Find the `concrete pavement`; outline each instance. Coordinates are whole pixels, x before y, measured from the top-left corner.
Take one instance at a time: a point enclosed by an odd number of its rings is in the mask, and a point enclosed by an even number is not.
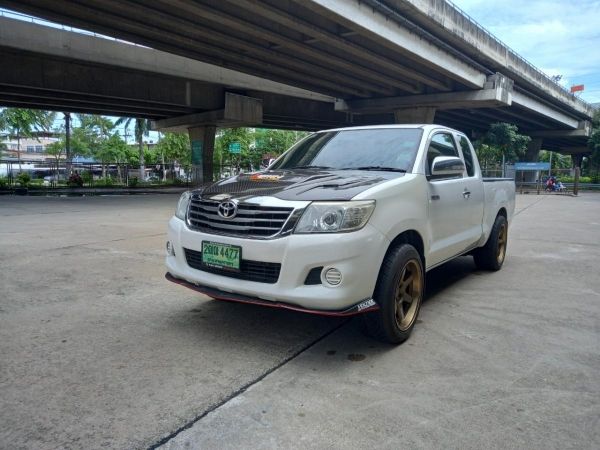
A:
[[[561,196],[518,196],[518,213],[511,227],[508,258],[502,271],[493,274],[476,271],[470,257],[461,258],[429,273],[429,293],[413,336],[401,347],[389,347],[361,336],[355,323],[213,301],[162,279],[165,224],[174,207],[177,196],[66,198],[0,198],[0,441],[0,448],[171,448],[600,448],[600,283],[597,266],[600,249],[600,195],[585,194],[577,198]]]

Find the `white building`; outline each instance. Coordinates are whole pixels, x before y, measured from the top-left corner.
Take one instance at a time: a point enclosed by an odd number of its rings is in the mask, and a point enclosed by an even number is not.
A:
[[[46,153],[46,147],[55,142],[59,141],[59,139],[51,137],[35,137],[33,138],[23,138],[20,140],[21,158],[22,160],[43,161],[50,157]],[[0,142],[6,146],[6,150],[2,153],[2,159],[17,159],[18,155],[18,143],[16,139],[11,139],[2,141]]]

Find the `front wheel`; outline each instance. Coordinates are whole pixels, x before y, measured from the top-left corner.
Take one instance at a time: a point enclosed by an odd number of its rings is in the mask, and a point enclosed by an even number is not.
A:
[[[374,295],[374,299],[381,308],[362,317],[366,333],[379,340],[395,344],[400,344],[409,338],[417,318],[423,297],[425,283],[423,265],[419,254],[414,247],[408,244],[403,244],[389,251],[383,262]]]
[[[508,231],[508,222],[504,216],[498,215],[496,218],[487,242],[484,246],[475,250],[473,254],[475,263],[479,269],[495,271],[500,270],[505,259],[507,245]]]

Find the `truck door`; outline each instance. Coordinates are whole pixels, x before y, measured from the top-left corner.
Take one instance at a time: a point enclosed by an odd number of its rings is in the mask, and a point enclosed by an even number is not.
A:
[[[437,264],[449,259],[464,251],[471,245],[472,233],[470,219],[465,223],[465,217],[472,215],[468,205],[470,200],[465,181],[465,174],[455,177],[441,178],[431,178],[431,168],[434,158],[438,156],[449,156],[460,157],[454,137],[450,132],[442,131],[433,134],[429,142],[426,157],[426,174],[428,178],[429,200],[430,254],[428,260],[428,266]]]
[[[464,136],[459,134],[456,137],[466,168],[466,175],[463,179],[464,185],[464,223],[465,229],[470,246],[479,241],[483,231],[482,225],[484,212],[484,190],[481,173],[473,155],[474,150],[468,139]]]

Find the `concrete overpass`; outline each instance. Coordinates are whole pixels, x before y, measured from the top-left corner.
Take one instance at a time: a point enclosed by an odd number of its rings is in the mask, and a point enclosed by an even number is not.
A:
[[[73,2],[46,0],[0,1],[0,6],[151,47],[147,49],[108,41],[101,43],[96,38],[47,29],[36,43],[32,38],[36,34],[4,18],[0,25],[0,57],[7,62],[0,71],[1,103],[152,117],[160,128],[194,128],[207,145],[215,126],[250,125],[313,129],[343,125],[400,122],[435,122],[449,125],[474,134],[483,132],[494,121],[517,123],[521,131],[533,137],[530,155],[533,159],[540,147],[567,153],[586,153],[592,107],[571,95],[489,34],[466,15],[443,0],[198,0],[157,0],[151,3],[131,0],[80,0]]]

